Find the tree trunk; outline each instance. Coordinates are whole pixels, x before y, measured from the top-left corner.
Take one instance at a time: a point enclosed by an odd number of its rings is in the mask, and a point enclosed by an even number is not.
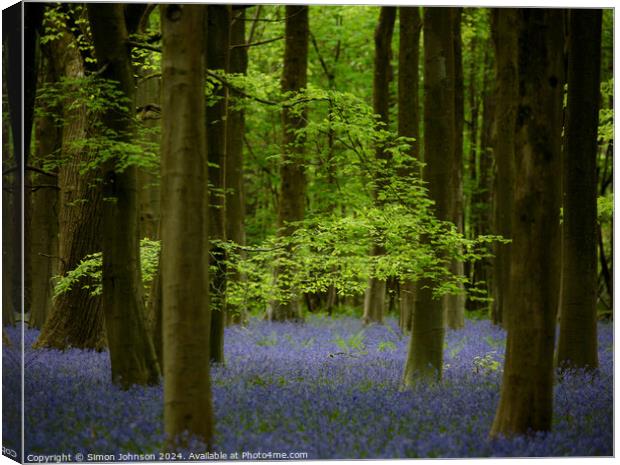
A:
[[[496,100],[495,89],[490,85],[491,63],[491,54],[485,51],[485,66],[482,90],[482,125],[480,133],[480,149],[478,154],[479,166],[479,175],[475,192],[472,200],[474,211],[473,231],[475,236],[490,234],[492,221],[490,209],[492,202],[491,194],[492,188],[491,184],[493,163],[492,148],[495,129]],[[490,293],[489,281],[490,269],[490,261],[487,257],[474,262],[471,280],[473,285],[486,291],[486,298]],[[489,309],[489,305],[471,299],[468,308],[474,310]]]
[[[134,384],[158,384],[160,372],[154,348],[146,328],[140,258],[137,177],[137,166],[128,166],[122,171],[117,168],[120,157],[116,156],[104,163],[103,184],[104,199],[102,237],[102,295],[112,372],[112,381],[125,389]],[[130,51],[127,45],[128,33],[125,23],[124,4],[88,4],[88,13],[98,65],[102,68],[101,77],[117,83],[123,96],[127,98],[125,111],[108,110],[103,113],[102,120],[112,139],[122,143],[131,143],[134,136],[133,132],[135,100],[135,86]]]
[[[559,241],[561,138],[562,132],[564,18],[564,10],[524,9],[519,11],[519,61],[518,76],[519,94],[515,141],[515,162],[519,179],[514,183],[513,236],[511,271],[511,305],[509,313],[505,363],[499,404],[490,434],[491,436],[521,434],[536,431],[547,431],[551,429],[553,396],[553,356],[559,284],[559,271],[555,265],[553,245]]]
[[[454,110],[454,156],[452,162],[452,184],[449,192],[451,197],[449,201],[451,210],[448,219],[456,225],[459,232],[463,234],[464,219],[463,196],[463,136],[464,114],[464,95],[461,26],[462,8],[453,8],[453,30],[452,35],[454,51],[454,95],[455,99]],[[448,327],[452,329],[458,329],[464,326],[465,295],[461,285],[461,294],[449,294],[444,297],[444,306],[446,313],[446,322]],[[464,262],[452,259],[450,269],[453,274],[462,276],[464,272]]]
[[[15,306],[14,297],[12,266],[14,262],[13,255],[19,248],[14,237],[15,229],[13,225],[13,211],[14,207],[13,192],[5,187],[2,191],[2,322],[4,326],[15,324],[14,312],[19,310],[19,302]],[[9,118],[2,118],[2,164],[3,170],[13,165],[13,157],[11,139],[11,128]],[[4,102],[8,99],[7,80],[7,66],[3,66],[2,93]],[[3,186],[14,186],[13,177],[16,175],[12,172],[3,175]],[[8,58],[6,48],[3,43],[3,64]]]
[[[602,10],[593,9],[589,10],[571,10],[569,14],[568,89],[567,122],[565,136],[563,168],[564,182],[563,202],[562,301],[558,350],[558,366],[588,367],[592,369],[598,367],[596,302],[597,286],[597,259],[596,255],[597,223],[597,193],[596,170],[598,115],[600,88],[600,62]]]
[[[97,157],[97,152],[75,149],[75,142],[94,136],[96,121],[88,122],[85,105],[77,106],[67,100],[62,112],[64,123],[62,138],[61,159],[67,161],[61,164],[58,175],[58,184],[60,188],[60,201],[58,217],[58,246],[59,274],[64,275],[69,271],[75,269],[85,256],[102,251],[101,231],[102,225],[102,194],[99,180],[102,174],[99,168],[82,171],[84,166],[93,163]],[[83,281],[73,286],[71,290],[55,298],[49,315],[34,346],[38,348],[48,347],[63,350],[70,347],[101,350],[107,346],[101,296],[93,296],[90,289],[82,288],[89,281]],[[74,79],[84,76],[84,66],[74,41],[65,33],[56,46],[52,44],[52,60],[63,70],[60,74]]]
[[[33,173],[31,179],[31,221],[30,246],[27,251],[30,256],[31,272],[31,292],[29,326],[41,329],[51,311],[53,290],[52,277],[57,275],[59,267],[58,251],[58,215],[59,211],[58,178],[55,174],[49,175],[41,173]],[[54,157],[61,148],[62,140],[62,131],[56,125],[52,116],[46,114],[35,119],[35,133],[36,147],[32,164],[41,168],[44,159]],[[48,49],[46,46],[45,58],[42,62],[40,78],[41,84],[57,82],[58,75]],[[62,109],[45,107],[46,111],[59,114]]]
[[[447,220],[451,211],[450,206],[451,190],[455,184],[453,162],[455,151],[454,143],[455,119],[454,69],[453,10],[449,8],[430,7],[424,9],[424,85],[425,89],[424,120],[425,167],[424,178],[428,182],[429,195],[435,202],[435,214],[439,220]],[[416,378],[441,379],[443,360],[443,346],[445,331],[445,314],[442,299],[435,299],[432,295],[433,282],[427,279],[419,281],[412,331],[404,376],[404,385],[409,386],[415,383]]]
[[[496,112],[496,128],[494,142],[495,169],[493,185],[493,233],[508,239],[512,239],[513,188],[515,172],[515,129],[517,110],[517,57],[518,37],[517,32],[518,10],[507,8],[494,8],[492,12],[491,26],[496,58],[495,70],[497,107]],[[509,306],[511,281],[510,277],[511,255],[512,244],[499,244],[494,252],[492,287],[492,319],[494,323],[504,326]]]
[[[411,147],[409,153],[410,158],[419,158],[419,116],[420,112],[419,101],[419,43],[422,24],[419,9],[416,5],[415,7],[399,7],[400,22],[399,39],[398,88],[398,135],[416,138],[416,142]],[[415,293],[416,287],[414,281],[406,280],[400,285],[400,316],[399,325],[402,331],[410,331],[412,319],[415,309]],[[404,173],[405,176],[412,175],[411,169]]]
[[[158,176],[150,170],[140,167],[137,174],[138,178],[139,218],[139,237],[159,240],[160,202],[160,189]],[[161,77],[143,77],[138,81],[136,97],[136,105],[139,110],[138,118],[143,126],[150,129],[160,127],[159,114],[151,109],[153,105],[160,105],[161,85]],[[148,142],[160,146],[160,137],[158,133],[148,135]],[[145,71],[140,71],[140,75],[145,75]]]
[[[225,176],[227,165],[226,128],[227,102],[228,94],[226,86],[216,88],[214,96],[218,100],[206,107],[207,149],[208,154],[210,195],[209,208],[209,241],[225,241]],[[210,265],[213,271],[210,277],[210,299],[211,321],[210,356],[212,362],[224,363],[225,296],[226,290],[226,254],[224,248],[216,243],[210,242]],[[230,35],[231,7],[226,5],[209,5],[207,9],[207,30],[206,65],[208,69],[228,71]]]
[[[226,136],[227,160],[225,174],[226,196],[226,238],[241,246],[245,245],[245,204],[243,166],[243,137],[245,130],[245,122],[244,111],[240,109],[234,109],[229,106],[226,124]],[[245,7],[238,10],[233,10],[234,17],[231,24],[230,41],[232,45],[245,44]],[[246,74],[248,65],[247,47],[235,47],[230,50],[229,73]],[[240,323],[245,320],[245,309],[241,307],[233,308],[227,303],[226,317],[228,322]],[[238,272],[228,278],[234,281],[241,281],[245,279]],[[234,90],[230,95],[235,96]]]
[[[396,7],[381,7],[379,19],[374,36],[375,49],[373,91],[373,112],[378,115],[384,129],[389,129],[389,85],[392,78],[391,63],[391,45],[396,15]],[[364,324],[373,323],[382,323],[385,310],[386,281],[372,276],[369,280],[364,301],[364,309],[363,318]],[[386,185],[385,179],[389,176],[387,166],[390,156],[383,146],[377,146],[375,158],[381,163],[375,176],[375,188],[373,192],[375,203],[379,203],[378,199],[380,191],[385,189]],[[371,256],[381,256],[386,252],[381,245],[375,244],[371,250]]]
[[[160,5],[163,41],[162,50],[163,98],[161,183],[162,189],[162,260],[161,267],[163,310],[164,364],[164,428],[171,447],[177,443],[179,435],[186,431],[197,436],[210,446],[213,432],[213,413],[209,372],[210,318],[208,295],[209,286],[208,267],[208,211],[206,125],[204,94],[206,22],[204,5]]]
[[[304,128],[306,124],[307,110],[303,109],[300,115],[288,108],[284,108],[282,112],[283,142],[283,151],[281,156],[280,173],[281,181],[278,210],[278,234],[282,236],[290,235],[295,229],[287,223],[304,219],[306,187],[306,182],[303,140],[297,137],[295,131]],[[286,5],[284,66],[281,86],[283,92],[295,92],[307,87],[307,68],[309,25],[308,16],[308,6]],[[294,296],[288,301],[284,302],[272,301],[268,309],[268,316],[270,320],[280,321],[294,319],[301,319],[301,308],[298,296],[284,284],[285,291],[292,291]],[[279,282],[281,275],[286,273],[280,266],[275,269],[275,279]]]

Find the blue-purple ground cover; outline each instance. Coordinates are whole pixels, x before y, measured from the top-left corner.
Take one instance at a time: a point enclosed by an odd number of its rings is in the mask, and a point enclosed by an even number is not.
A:
[[[401,390],[401,378],[407,350],[408,337],[402,337],[394,322],[363,328],[358,319],[345,318],[333,319],[313,317],[305,325],[252,320],[247,327],[233,327],[226,329],[226,365],[212,367],[212,381],[216,427],[215,450],[222,452],[306,452],[309,459],[522,456],[608,456],[613,454],[613,327],[608,324],[599,324],[600,371],[595,377],[582,373],[565,374],[556,384],[553,433],[488,442],[487,436],[499,398],[505,333],[486,321],[467,321],[464,329],[446,333],[444,382],[437,385],[419,385],[408,391]],[[25,337],[25,430],[26,454],[86,453],[158,453],[162,448],[162,387],[136,387],[124,392],[110,384],[107,352],[34,350],[30,348],[38,333],[27,329]],[[19,431],[14,428],[19,400],[19,354],[12,349],[3,349],[3,445],[19,444]],[[7,329],[10,338],[18,341],[19,330]],[[205,452],[197,443],[190,451]]]

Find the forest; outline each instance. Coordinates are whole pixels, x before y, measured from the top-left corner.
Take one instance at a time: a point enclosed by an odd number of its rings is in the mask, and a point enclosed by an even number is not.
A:
[[[260,4],[22,3],[3,10],[2,227],[2,442],[4,456],[26,462],[354,459],[613,456],[613,267],[614,9],[510,8]]]

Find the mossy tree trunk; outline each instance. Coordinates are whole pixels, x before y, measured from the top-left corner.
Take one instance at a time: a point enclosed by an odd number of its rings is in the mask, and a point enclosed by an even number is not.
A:
[[[300,112],[296,109],[284,108],[282,112],[282,150],[280,166],[280,186],[278,212],[278,235],[289,236],[295,230],[289,223],[304,219],[306,196],[306,179],[304,153],[304,140],[295,133],[306,126],[307,112],[305,108]],[[286,5],[284,65],[281,86],[283,92],[295,92],[307,87],[307,79],[309,23],[308,6]],[[274,278],[285,291],[292,293],[291,299],[282,302],[275,300],[270,302],[267,313],[270,320],[278,321],[302,319],[300,302],[295,290],[289,289],[287,276],[290,272],[280,265],[275,268]],[[286,255],[292,252],[288,250]]]
[[[425,166],[423,178],[427,181],[430,196],[435,202],[435,214],[439,220],[448,220],[450,212],[451,190],[455,184],[453,179],[454,171],[452,164],[455,152],[454,143],[455,122],[454,63],[454,28],[453,9],[431,7],[424,9],[424,122]],[[433,298],[432,291],[434,284],[430,279],[422,279],[418,284],[416,308],[404,376],[404,384],[409,387],[418,379],[441,379],[443,360],[443,346],[445,331],[445,313],[442,298]]]
[[[596,255],[597,223],[597,187],[596,172],[598,115],[599,101],[602,10],[594,9],[570,11],[569,26],[567,119],[563,163],[563,194],[562,291],[558,353],[557,361],[559,366],[588,367],[593,369],[598,367],[596,302],[597,292],[597,259]]]
[[[103,244],[102,251],[102,295],[112,372],[112,381],[125,389],[134,384],[158,384],[160,373],[154,348],[146,326],[140,261],[137,166],[128,166],[123,169],[118,168],[122,154],[118,154],[103,164],[103,223],[101,231]],[[102,70],[101,77],[117,83],[118,89],[126,99],[124,110],[108,109],[102,114],[102,121],[111,138],[119,143],[132,143],[134,136],[135,86],[125,16],[125,6],[121,4],[88,4],[88,14],[97,61]]]
[[[562,135],[564,70],[564,31],[565,11],[557,9],[523,9],[518,12],[518,107],[515,138],[515,165],[519,177],[514,184],[514,206],[512,214],[513,239],[511,261],[511,297],[508,318],[506,353],[499,406],[490,432],[490,436],[524,434],[533,431],[547,431],[551,429],[553,406],[553,357],[559,289],[559,271],[552,246],[559,241],[561,139]]]
[[[161,275],[162,283],[164,378],[164,429],[170,445],[174,446],[178,441],[178,436],[186,431],[211,445],[213,431],[213,415],[209,369],[210,328],[208,260],[208,181],[204,92],[206,30],[206,7],[199,5],[174,5],[160,5],[162,28],[162,75],[163,99],[161,180],[162,198],[162,220],[161,225],[162,247]]]
[[[389,129],[389,86],[392,78],[391,61],[392,52],[391,45],[397,9],[393,7],[381,7],[378,23],[374,35],[375,50],[373,82],[373,112],[378,116],[383,129]],[[385,312],[386,280],[375,277],[370,277],[367,287],[364,302],[363,320],[365,324],[372,323],[383,323],[383,317]],[[386,181],[389,174],[389,164],[390,156],[383,146],[377,146],[375,155],[377,159],[378,168],[375,174],[375,184],[373,193],[375,202],[379,203],[380,192],[386,188]],[[385,248],[380,244],[373,244],[371,251],[371,256],[376,257],[385,254]]]

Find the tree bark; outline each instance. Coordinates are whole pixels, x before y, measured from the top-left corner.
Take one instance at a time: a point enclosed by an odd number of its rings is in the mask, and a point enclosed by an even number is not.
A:
[[[422,23],[418,7],[399,7],[400,23],[399,36],[398,91],[398,135],[416,138],[416,142],[412,145],[409,151],[409,157],[419,159],[420,154],[419,123],[420,116],[419,95],[419,46]],[[400,286],[400,316],[399,325],[403,331],[411,331],[412,318],[415,311],[415,297],[416,287],[415,282],[406,279]],[[415,174],[408,169],[403,175]]]
[[[463,234],[464,222],[463,193],[463,137],[464,115],[464,94],[461,25],[462,8],[452,8],[453,22],[453,28],[452,35],[454,51],[454,96],[455,100],[454,107],[454,155],[452,161],[452,185],[450,191],[450,205],[451,211],[448,219],[456,225],[459,232]],[[461,294],[449,294],[444,297],[444,307],[446,314],[446,325],[452,329],[458,329],[464,326],[465,295],[461,285]],[[453,274],[462,276],[464,272],[464,262],[453,259],[450,265],[450,269]]]
[[[63,121],[61,160],[65,160],[59,168],[58,183],[60,190],[60,202],[58,215],[59,241],[58,248],[59,274],[64,275],[69,271],[75,269],[85,256],[102,251],[101,231],[102,225],[102,192],[99,180],[102,174],[99,167],[82,172],[84,166],[93,163],[97,156],[96,152],[75,149],[75,142],[94,136],[96,121],[88,121],[85,105],[76,106],[67,100],[62,111]],[[71,347],[87,349],[104,350],[107,345],[101,296],[93,296],[90,289],[82,288],[89,281],[82,281],[73,286],[71,290],[55,298],[49,315],[34,346],[39,349],[45,347],[63,350]],[[62,69],[61,74],[70,78],[78,78],[84,76],[84,64],[73,39],[67,33],[52,45],[52,60]]]
[[[204,5],[160,5],[163,42],[162,50],[163,98],[161,183],[162,187],[162,258],[161,269],[163,309],[164,365],[164,427],[170,445],[176,445],[179,435],[186,431],[199,437],[209,446],[213,435],[213,413],[209,370],[210,322],[208,295],[209,286],[208,267],[208,211],[206,125],[204,94],[206,22]]]
[[[137,166],[129,166],[122,170],[118,170],[119,157],[115,156],[103,165],[103,193],[104,199],[102,236],[102,294],[112,371],[112,381],[125,390],[134,384],[158,384],[160,373],[154,348],[146,327],[140,259],[137,178]],[[88,4],[88,13],[98,65],[102,68],[101,77],[117,83],[122,94],[127,99],[125,111],[107,109],[102,116],[103,125],[111,132],[110,138],[119,142],[132,143],[133,135],[135,99],[135,85],[132,66],[123,4]]]
[[[225,174],[226,196],[226,238],[241,246],[245,245],[245,204],[243,166],[244,161],[243,152],[243,137],[245,130],[245,118],[243,109],[234,109],[229,106],[226,123],[226,136],[227,160]],[[246,74],[248,62],[247,47],[235,47],[230,50],[229,65],[229,73]],[[230,40],[231,44],[245,44],[245,9],[233,10],[234,19],[232,19]],[[226,313],[228,322],[240,323],[245,320],[245,308],[233,308],[228,303]],[[228,278],[235,281],[240,281],[244,279],[239,273],[235,273]],[[231,90],[231,95],[235,98],[235,92]]]
[[[29,325],[34,328],[41,329],[51,311],[53,290],[52,277],[57,275],[59,267],[58,251],[58,215],[59,211],[58,178],[55,174],[32,173],[30,186],[26,188],[31,190],[31,218],[30,247],[26,252],[30,255],[31,273],[30,310]],[[56,125],[52,116],[46,114],[35,119],[35,136],[36,146],[32,164],[40,167],[44,159],[54,157],[61,148],[62,140],[62,131]],[[42,48],[42,56],[40,72],[40,84],[53,83],[58,80],[58,72],[54,67],[54,63],[48,47]],[[46,111],[59,114],[62,108],[49,108],[45,107]]]
[[[455,184],[453,179],[454,171],[452,164],[455,152],[454,126],[455,122],[454,66],[453,17],[453,9],[431,7],[424,9],[424,85],[425,89],[424,116],[424,129],[425,161],[424,178],[427,182],[430,198],[435,201],[435,214],[439,220],[449,220],[451,195],[450,190]],[[411,337],[404,375],[404,386],[410,386],[418,379],[441,379],[443,364],[443,344],[445,332],[445,315],[443,299],[435,299],[432,295],[433,282],[428,279],[422,279],[419,283]]]
[[[216,102],[208,105],[206,109],[207,149],[208,154],[210,195],[209,208],[209,241],[226,241],[225,210],[225,175],[227,167],[226,124],[228,91],[226,87],[220,86],[215,92]],[[210,355],[211,361],[224,364],[224,345],[226,274],[226,254],[224,248],[210,242],[210,260],[213,271],[210,277],[210,300],[211,322]],[[207,69],[228,71],[230,40],[231,7],[226,5],[209,5],[207,9],[207,30],[206,63]]]
[[[473,236],[491,234],[492,217],[490,209],[492,204],[492,181],[493,155],[492,150],[494,135],[496,128],[495,120],[496,110],[496,99],[495,90],[489,83],[492,72],[491,66],[491,54],[486,51],[485,56],[485,62],[484,77],[482,87],[482,124],[480,134],[480,148],[478,153],[479,173],[476,188],[472,201],[472,222]],[[491,263],[489,258],[482,258],[474,263],[472,268],[471,281],[473,285],[486,291],[485,297],[489,297],[491,290],[489,284],[490,267]],[[474,310],[483,308],[488,311],[489,307],[488,303],[481,303],[471,299],[468,308]]]
[[[507,8],[497,8],[492,10],[492,34],[496,57],[495,71],[497,107],[496,112],[496,129],[494,141],[495,170],[493,185],[493,233],[508,239],[512,238],[513,187],[515,172],[515,129],[517,110],[517,57],[518,37],[517,32],[518,10]],[[500,244],[495,249],[493,264],[492,291],[492,319],[494,323],[504,326],[509,306],[511,282],[510,274],[512,244]]]
[[[19,310],[20,303],[14,301],[13,276],[12,268],[14,261],[13,255],[18,249],[14,236],[15,230],[13,223],[14,196],[12,190],[4,188],[2,192],[2,322],[3,326],[15,324],[14,312]],[[14,163],[11,139],[11,127],[9,118],[2,118],[2,164],[3,170]],[[7,77],[7,66],[2,66],[2,89],[3,101],[8,100]],[[14,186],[13,176],[16,176],[12,173],[3,174],[3,186]],[[8,60],[6,47],[3,40],[2,58],[4,64]],[[7,9],[5,15],[11,10]],[[19,8],[17,5],[12,8]]]
[[[383,129],[389,129],[389,85],[392,78],[391,65],[391,45],[396,15],[396,7],[381,7],[379,19],[374,35],[375,51],[373,83],[373,112],[378,116]],[[365,324],[372,323],[382,324],[385,308],[386,281],[372,276],[369,280],[364,301],[364,307],[363,320]],[[389,175],[389,162],[390,156],[383,146],[377,146],[375,155],[379,165],[375,178],[375,187],[373,192],[375,203],[379,203],[379,193],[386,188],[386,180]],[[371,250],[371,256],[380,256],[386,253],[382,245],[374,244]]]
[[[150,170],[140,167],[138,173],[139,223],[140,238],[159,239],[160,203],[160,189],[158,176]],[[160,126],[159,115],[149,110],[151,105],[160,105],[161,85],[161,77],[145,77],[146,72],[141,70],[139,74],[144,76],[138,82],[136,93],[136,106],[141,110],[138,115],[139,123],[147,128],[156,128]],[[159,133],[149,134],[148,142],[159,145],[160,141]]]
[[[551,429],[553,396],[553,356],[559,285],[559,271],[556,267],[553,246],[559,239],[560,187],[560,169],[563,114],[564,10],[524,9],[519,11],[518,70],[519,93],[515,140],[515,162],[519,178],[514,183],[513,236],[511,271],[511,305],[509,313],[505,363],[499,404],[490,434],[492,436],[522,434],[534,431],[547,431]]]
[[[598,115],[599,101],[602,10],[570,10],[569,23],[567,122],[565,136],[563,167],[563,248],[562,253],[563,269],[562,300],[557,363],[561,367],[587,367],[593,369],[598,367],[596,302],[597,290],[597,259],[596,255],[597,233],[597,193],[596,170]]]
[[[303,109],[299,115],[288,108],[282,110],[283,144],[283,151],[281,155],[280,172],[281,183],[280,187],[278,211],[278,234],[282,236],[290,235],[295,229],[287,223],[303,220],[305,211],[306,181],[304,162],[304,141],[296,135],[295,131],[306,127],[307,109]],[[308,6],[286,5],[284,66],[281,85],[282,92],[295,92],[307,87],[307,79],[308,39],[309,31]],[[268,319],[276,321],[302,319],[299,297],[284,284],[284,289],[293,292],[292,298],[286,302],[272,301],[268,309]],[[276,283],[286,271],[279,265],[275,271]]]

